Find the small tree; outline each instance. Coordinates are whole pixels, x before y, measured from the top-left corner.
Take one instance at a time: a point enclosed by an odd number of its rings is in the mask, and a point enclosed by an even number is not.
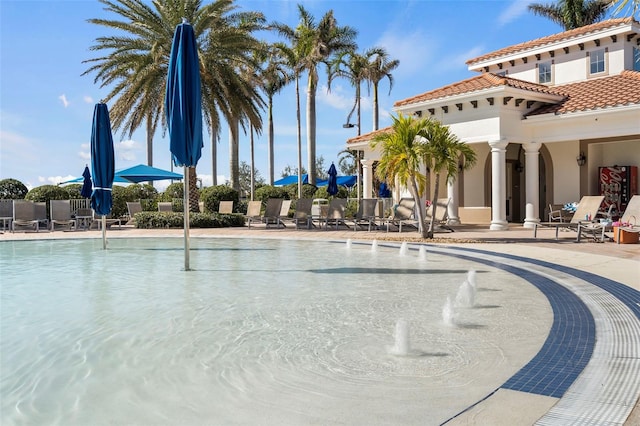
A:
[[[0,180],[0,199],[24,199],[29,190],[21,181],[11,178]]]

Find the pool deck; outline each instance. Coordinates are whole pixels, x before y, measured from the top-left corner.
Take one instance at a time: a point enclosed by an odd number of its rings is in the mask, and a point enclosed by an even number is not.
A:
[[[217,237],[346,240],[375,240],[389,242],[425,243],[452,257],[470,257],[522,276],[545,295],[553,309],[554,321],[547,340],[537,353],[526,354],[532,360],[503,385],[480,401],[448,420],[445,424],[458,425],[473,424],[510,425],[549,424],[603,424],[640,425],[640,317],[640,244],[599,243],[586,239],[579,243],[575,242],[576,232],[559,232],[559,239],[555,241],[555,229],[540,229],[537,240],[533,238],[533,230],[514,225],[507,231],[489,231],[486,226],[457,226],[454,232],[437,233],[435,240],[421,240],[416,232],[354,231],[345,227],[338,230],[298,229],[288,223],[285,229],[253,224],[252,228],[190,229],[190,238],[213,238]],[[0,233],[0,241],[72,238],[102,238],[99,231],[56,232]],[[145,230],[128,227],[115,227],[107,232],[107,238],[184,237],[182,229]]]

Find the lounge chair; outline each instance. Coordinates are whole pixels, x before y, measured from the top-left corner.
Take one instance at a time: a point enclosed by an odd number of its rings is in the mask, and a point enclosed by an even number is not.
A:
[[[339,225],[342,224],[348,226],[345,221],[345,216],[347,201],[346,199],[338,198],[333,198],[329,203],[328,209],[327,216],[325,220],[325,229],[327,229],[330,224],[335,224],[336,230],[337,230]]]
[[[295,224],[298,230],[300,223],[306,223],[308,229],[310,229],[312,225],[312,208],[313,200],[309,198],[302,198],[297,200],[294,214],[292,220]]]
[[[391,225],[397,226],[399,232],[402,232],[403,225],[407,225],[412,226],[418,229],[418,222],[415,217],[415,202],[413,198],[402,198],[399,203],[394,209],[392,216],[385,220],[387,233]]]
[[[39,221],[36,217],[36,210],[35,205],[32,201],[18,200],[13,200],[12,224],[12,231],[15,232],[19,227],[32,229],[37,232],[39,231]]]
[[[285,227],[286,227],[286,225],[283,221],[289,220],[289,212],[291,207],[292,201],[290,200],[284,199],[282,201],[279,218],[280,223]]]
[[[278,228],[281,223],[280,219],[283,199],[279,198],[269,198],[267,201],[264,214],[262,215],[261,220],[266,226],[268,228],[270,224],[275,224]]]
[[[76,229],[81,229],[88,230],[92,227],[94,220],[94,211],[90,208],[77,208],[75,217],[76,223]]]
[[[128,211],[129,219],[127,223],[127,225],[131,224],[135,224],[135,214],[143,211],[142,208],[141,202],[126,202]]]
[[[13,199],[0,199],[0,219],[2,222],[2,231],[9,230],[13,229],[11,223],[13,219]]]
[[[368,226],[368,231],[371,231],[372,226],[377,226],[378,199],[361,199],[359,204],[358,209],[353,221],[354,227],[354,231],[357,231],[359,227],[365,224]]]
[[[452,231],[452,229],[446,225],[447,210],[450,202],[450,198],[438,198],[436,201],[435,215],[434,226],[434,230],[445,230]],[[431,219],[433,210],[433,206],[431,206],[426,209],[425,225],[429,226]]]
[[[249,229],[251,227],[251,223],[254,221],[260,222],[262,218],[261,213],[261,209],[262,205],[261,201],[249,201],[247,211],[245,215],[245,220],[247,221]]]
[[[71,205],[69,200],[50,200],[50,227],[51,231],[55,231],[56,225],[59,225],[69,230],[75,229],[76,225],[76,220],[72,218],[71,211]]]
[[[220,201],[219,204],[218,213],[221,214],[232,214],[233,212],[233,206],[234,202],[232,201]]]
[[[621,242],[621,236],[623,232],[640,233],[640,195],[634,195],[626,206],[625,211],[619,221],[621,223],[627,224],[615,228],[616,235],[614,235],[614,239],[619,245]]]
[[[173,210],[172,206],[172,202],[158,202],[158,211],[161,212],[172,212]]]
[[[578,231],[578,228],[581,223],[593,223],[603,200],[604,200],[604,196],[583,196],[579,202],[575,212],[570,222],[554,222],[538,223],[534,224],[534,238],[537,238],[537,230],[541,227],[556,227],[555,239],[559,240],[559,232],[560,228]]]

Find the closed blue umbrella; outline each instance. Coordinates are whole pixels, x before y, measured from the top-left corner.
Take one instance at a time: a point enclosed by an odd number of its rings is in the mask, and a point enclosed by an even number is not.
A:
[[[102,103],[95,104],[93,120],[91,140],[91,158],[93,181],[93,191],[91,197],[91,207],[97,214],[102,215],[103,248],[106,249],[106,216],[111,212],[112,202],[112,187],[114,178],[115,166],[114,151],[111,127],[108,109],[106,104]]]
[[[333,195],[337,194],[338,190],[337,179],[337,171],[334,164],[332,163],[328,171],[328,175],[327,192],[329,195]]]
[[[90,198],[92,194],[92,186],[91,175],[88,166],[85,166],[85,168],[83,174],[82,173],[83,179],[83,185],[81,191],[81,196],[84,198]]]
[[[175,30],[169,63],[165,100],[165,109],[170,141],[170,149],[176,166],[184,166],[184,225],[185,255],[185,270],[189,270],[189,190],[188,167],[195,167],[200,157],[203,144],[202,131],[202,114],[200,72],[196,39],[192,26],[183,17],[183,23],[178,25]]]

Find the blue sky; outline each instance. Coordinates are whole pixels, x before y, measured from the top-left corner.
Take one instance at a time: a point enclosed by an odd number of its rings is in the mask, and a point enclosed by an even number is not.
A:
[[[89,67],[81,62],[95,56],[89,49],[97,37],[105,35],[105,29],[87,22],[91,18],[116,18],[103,10],[103,5],[93,0],[0,0],[0,179],[15,178],[31,187],[58,182],[79,176],[89,162],[91,123],[94,105],[109,92],[93,83],[93,76],[80,76]],[[400,65],[393,74],[394,82],[390,95],[388,80],[380,84],[381,127],[387,126],[396,101],[474,76],[467,68],[464,61],[503,47],[563,31],[560,26],[527,11],[529,1],[472,0],[468,1],[442,0],[365,0],[335,1],[241,0],[236,3],[243,10],[257,10],[264,13],[268,21],[284,22],[295,28],[298,20],[297,4],[301,3],[318,19],[331,8],[340,25],[349,25],[357,29],[360,51],[375,46],[384,46],[392,58],[400,60]],[[345,81],[335,81],[329,94],[326,90],[326,73],[321,69],[321,79],[317,96],[317,156],[324,156],[326,169],[345,146],[345,140],[356,135],[357,129],[346,129],[342,127],[353,104],[354,89]],[[297,167],[295,92],[292,85],[275,97],[275,176],[277,180],[286,166]],[[146,162],[145,132],[141,129],[129,138],[115,132],[116,170]],[[154,137],[154,166],[167,169],[171,168],[168,141],[160,129]],[[218,145],[218,184],[229,176],[228,151],[228,130],[224,127]],[[205,131],[205,146],[197,170],[205,185],[211,185],[212,161],[208,135]],[[267,175],[267,138],[264,134],[255,138],[256,166],[262,177]],[[363,86],[362,134],[372,130],[371,99]],[[250,163],[249,138],[243,134],[240,143],[240,160]],[[302,122],[303,163],[306,167],[306,136]],[[300,82],[303,89],[306,77]],[[301,107],[305,108],[304,96]]]

